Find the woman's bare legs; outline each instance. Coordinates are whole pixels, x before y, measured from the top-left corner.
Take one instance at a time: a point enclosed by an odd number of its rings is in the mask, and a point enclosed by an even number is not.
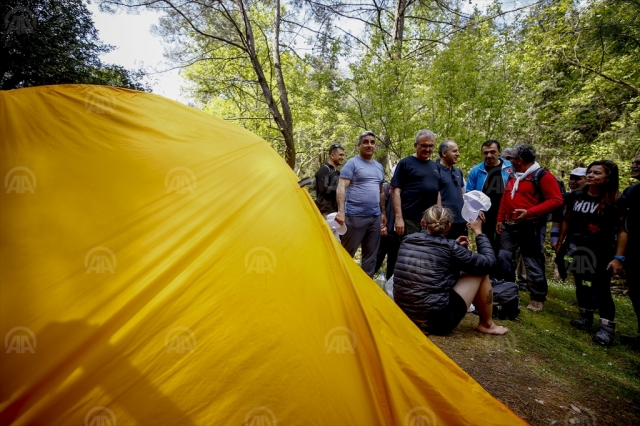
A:
[[[488,276],[475,276],[463,273],[453,289],[464,299],[468,309],[472,301],[478,311],[480,316],[479,323],[475,330],[483,333],[490,334],[503,335],[509,330],[504,327],[496,325],[492,320],[493,296],[492,286]]]

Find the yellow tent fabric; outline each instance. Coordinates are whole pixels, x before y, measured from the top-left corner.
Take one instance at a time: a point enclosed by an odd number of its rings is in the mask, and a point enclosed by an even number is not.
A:
[[[114,88],[83,85],[61,85],[0,92],[1,145],[0,176],[5,181],[0,197],[1,250],[0,255],[0,338],[5,341],[0,360],[0,424],[153,425],[372,425],[519,424],[524,422],[482,388],[429,341],[341,248],[307,193],[298,186],[296,176],[266,142],[248,131],[199,111],[155,95]]]

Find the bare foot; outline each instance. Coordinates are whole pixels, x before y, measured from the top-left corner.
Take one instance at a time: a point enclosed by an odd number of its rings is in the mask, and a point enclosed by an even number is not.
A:
[[[499,326],[492,322],[490,326],[488,327],[485,326],[479,323],[475,330],[485,334],[499,335],[503,335],[507,333],[508,329],[508,328],[501,326]]]

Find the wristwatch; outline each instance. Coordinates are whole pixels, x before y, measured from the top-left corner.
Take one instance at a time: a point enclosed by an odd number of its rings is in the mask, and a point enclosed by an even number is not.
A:
[[[615,259],[621,262],[625,262],[626,259],[625,256],[623,256],[615,255],[614,258]]]

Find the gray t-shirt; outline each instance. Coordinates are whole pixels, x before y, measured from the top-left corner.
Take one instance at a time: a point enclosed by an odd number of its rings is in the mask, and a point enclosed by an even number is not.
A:
[[[352,180],[346,190],[345,211],[345,215],[356,216],[377,216],[381,214],[380,209],[380,185],[384,183],[384,173],[381,164],[374,160],[370,161],[365,161],[359,155],[348,160],[341,170],[340,177]]]

